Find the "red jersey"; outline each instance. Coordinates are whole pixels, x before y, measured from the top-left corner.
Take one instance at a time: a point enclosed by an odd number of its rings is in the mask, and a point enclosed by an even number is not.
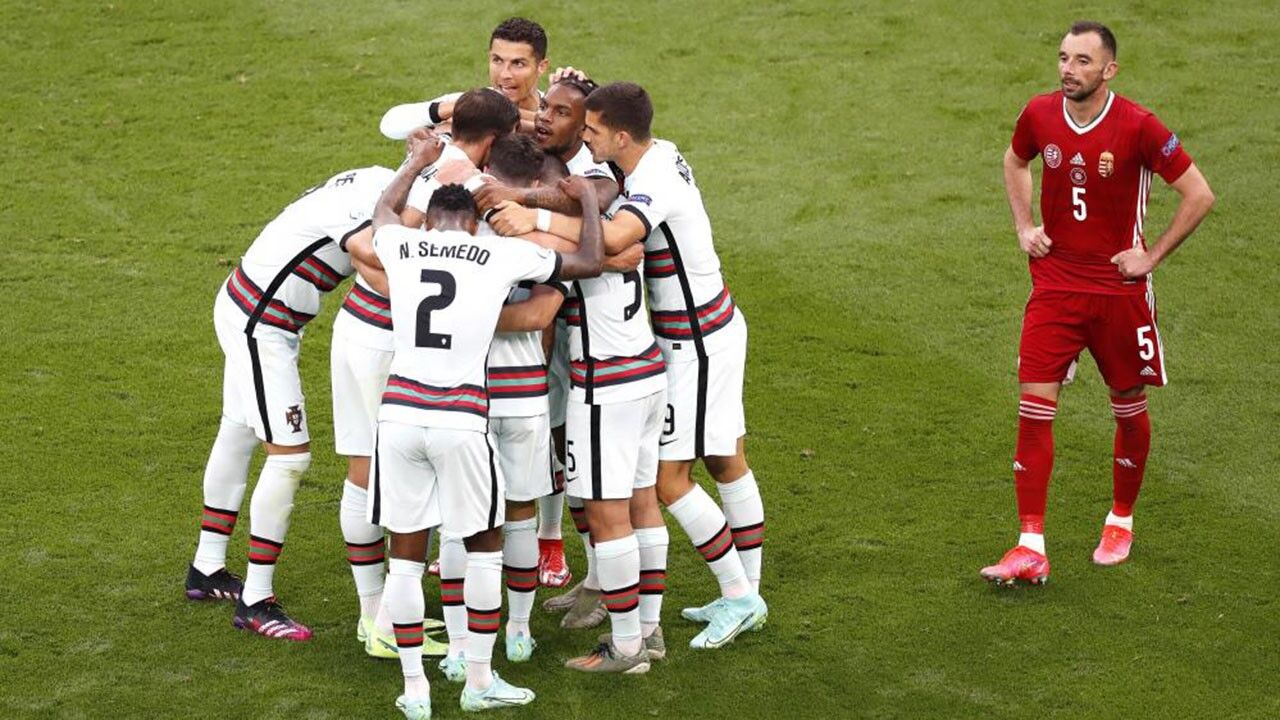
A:
[[[1054,244],[1046,257],[1029,259],[1034,288],[1109,294],[1136,294],[1146,292],[1148,278],[1125,279],[1109,259],[1119,252],[1135,247],[1145,247],[1144,221],[1152,174],[1157,172],[1168,184],[1177,180],[1193,162],[1178,140],[1148,109],[1111,92],[1100,115],[1087,125],[1079,127],[1068,114],[1064,95],[1058,91],[1034,97],[1025,107],[1017,121],[1011,144],[1013,151],[1026,162],[1042,155],[1041,212],[1045,232]]]

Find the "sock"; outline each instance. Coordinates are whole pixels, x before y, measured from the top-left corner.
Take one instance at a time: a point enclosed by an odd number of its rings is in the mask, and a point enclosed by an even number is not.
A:
[[[1118,516],[1113,512],[1109,512],[1104,522],[1104,526],[1109,525],[1120,527],[1131,532],[1133,531],[1133,519],[1132,515],[1128,516]]]
[[[501,615],[502,552],[468,552],[464,594],[466,606],[468,635],[466,644],[467,686],[474,690],[484,690],[492,684],[491,658]]]
[[[663,597],[665,590],[667,553],[669,542],[669,535],[665,525],[651,528],[635,528],[634,532],[637,540],[640,563],[639,588],[639,617],[643,637],[648,637],[659,627]]]
[[[252,605],[274,595],[273,586],[273,573],[287,534],[295,493],[311,460],[311,454],[307,453],[267,456],[250,501],[250,526],[249,559],[242,598],[245,605]]]
[[[206,467],[203,482],[203,514],[198,544],[193,564],[199,572],[209,575],[224,567],[229,539],[233,532],[246,488],[248,468],[257,440],[252,429],[222,418]]]
[[[701,486],[694,484],[692,490],[667,508],[704,558],[719,583],[722,595],[729,599],[743,597],[751,592],[751,586],[747,578],[740,558],[733,544],[731,534],[723,512]]]
[[[1013,463],[1018,514],[1024,539],[1020,538],[1019,543],[1043,553],[1043,537],[1047,490],[1052,470],[1054,455],[1052,424],[1057,408],[1055,401],[1024,393],[1020,398],[1017,441]]]
[[[381,526],[370,524],[366,519],[367,491],[346,480],[344,484],[340,507],[340,525],[346,545],[348,558],[360,603],[361,617],[374,618],[377,614],[384,586],[384,569],[385,545]]]
[[[1113,505],[1112,512],[1115,516],[1130,518],[1143,481],[1146,461],[1149,453],[1151,436],[1151,428],[1146,396],[1141,395],[1133,398],[1112,397],[1111,402],[1116,424],[1113,471]]]
[[[613,540],[597,543],[596,550],[599,577],[603,594],[603,600],[610,617],[613,644],[624,655],[631,656],[639,652],[642,646],[639,610],[639,592],[640,558],[637,538],[634,534]]]
[[[600,589],[594,547],[591,540],[582,498],[568,497],[568,502],[571,515],[577,531],[583,544],[585,558],[587,562],[587,572],[583,582],[584,587],[591,589]]]
[[[511,635],[521,632],[530,634],[529,621],[538,585],[538,563],[539,553],[536,530],[538,519],[531,518],[526,520],[508,521],[503,526],[504,544],[502,553],[509,609],[506,633]]]
[[[553,456],[552,460],[553,484],[556,489],[554,493],[538,499],[538,519],[537,538],[545,540],[558,540],[562,538],[562,525],[565,493],[563,491],[565,481],[563,464]]]
[[[467,613],[464,595],[468,558],[462,538],[441,534],[439,540],[440,580],[442,612],[449,640],[448,658],[455,658],[464,654],[468,637],[467,626]]]
[[[731,530],[732,537],[747,576],[754,590],[758,592],[761,576],[762,552],[765,529],[762,499],[753,472],[748,470],[746,474],[731,483],[717,484],[724,514]]]
[[[423,627],[425,604],[421,583],[425,568],[425,563],[393,558],[389,562],[385,591],[387,608],[392,620],[401,668],[405,683],[405,695],[411,699],[429,697],[429,685],[425,675],[422,659]]]

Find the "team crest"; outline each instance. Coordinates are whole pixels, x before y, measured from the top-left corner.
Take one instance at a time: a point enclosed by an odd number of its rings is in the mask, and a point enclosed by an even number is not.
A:
[[[1059,147],[1055,144],[1050,144],[1043,150],[1043,156],[1045,165],[1052,169],[1058,168],[1062,161],[1062,153]]]
[[[300,433],[302,429],[303,414],[300,405],[295,404],[288,408],[285,413],[285,421],[291,426],[293,433]]]
[[[1072,182],[1077,185],[1084,185],[1087,179],[1087,175],[1084,169],[1079,167],[1072,167],[1069,175]]]
[[[1100,154],[1098,170],[1100,176],[1106,178],[1112,175],[1114,171],[1114,156],[1110,151],[1105,151]]]

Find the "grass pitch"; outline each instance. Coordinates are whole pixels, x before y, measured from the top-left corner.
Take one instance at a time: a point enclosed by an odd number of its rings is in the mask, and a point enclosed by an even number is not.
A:
[[[656,134],[679,143],[702,185],[729,281],[752,326],[748,379],[749,457],[764,489],[769,529],[764,589],[772,607],[769,628],[717,653],[693,653],[677,609],[709,598],[712,581],[674,529],[665,622],[672,658],[643,678],[579,677],[558,664],[591,644],[594,633],[566,634],[535,613],[539,651],[529,666],[495,665],[540,698],[513,718],[1127,717],[1276,717],[1280,705],[1270,687],[1280,660],[1276,427],[1280,424],[1275,354],[1280,253],[1274,243],[1280,19],[1266,4],[1145,2],[1096,4],[739,2],[627,4],[247,2],[166,3],[123,0],[0,5],[0,232],[8,259],[0,332],[0,715],[7,717],[395,717],[398,665],[366,659],[352,637],[356,606],[336,517],[343,470],[330,441],[327,342],[336,296],[307,331],[302,363],[316,458],[299,499],[276,585],[290,610],[317,630],[315,642],[294,647],[232,632],[229,606],[186,603],[179,588],[197,531],[201,471],[217,425],[221,358],[209,321],[214,291],[262,225],[303,189],[343,168],[398,161],[400,149],[376,133],[387,106],[484,83],[487,32],[504,16],[527,13],[549,28],[552,60],[643,83],[656,99]],[[1171,387],[1152,393],[1154,448],[1138,513],[1134,560],[1108,571],[1087,562],[1110,497],[1111,422],[1103,386],[1091,368],[1063,397],[1048,527],[1054,579],[1046,589],[997,591],[980,583],[975,571],[1004,552],[1016,532],[1009,464],[1015,431],[1015,340],[1029,281],[1008,220],[999,163],[1021,103],[1054,85],[1057,41],[1077,14],[1108,22],[1119,36],[1121,73],[1113,87],[1155,110],[1181,137],[1220,197],[1215,213],[1157,275]],[[437,718],[458,717],[457,689],[431,673]],[[1148,226],[1161,229],[1172,211],[1172,191],[1156,188]],[[232,569],[242,569],[246,523],[232,541]]]

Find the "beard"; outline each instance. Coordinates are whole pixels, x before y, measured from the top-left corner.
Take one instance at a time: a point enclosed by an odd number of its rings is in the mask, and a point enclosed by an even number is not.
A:
[[[1081,81],[1079,83],[1074,90],[1069,89],[1064,81],[1062,84],[1062,89],[1064,96],[1073,101],[1080,102],[1088,99],[1097,91],[1101,84],[1101,77],[1091,84]]]

